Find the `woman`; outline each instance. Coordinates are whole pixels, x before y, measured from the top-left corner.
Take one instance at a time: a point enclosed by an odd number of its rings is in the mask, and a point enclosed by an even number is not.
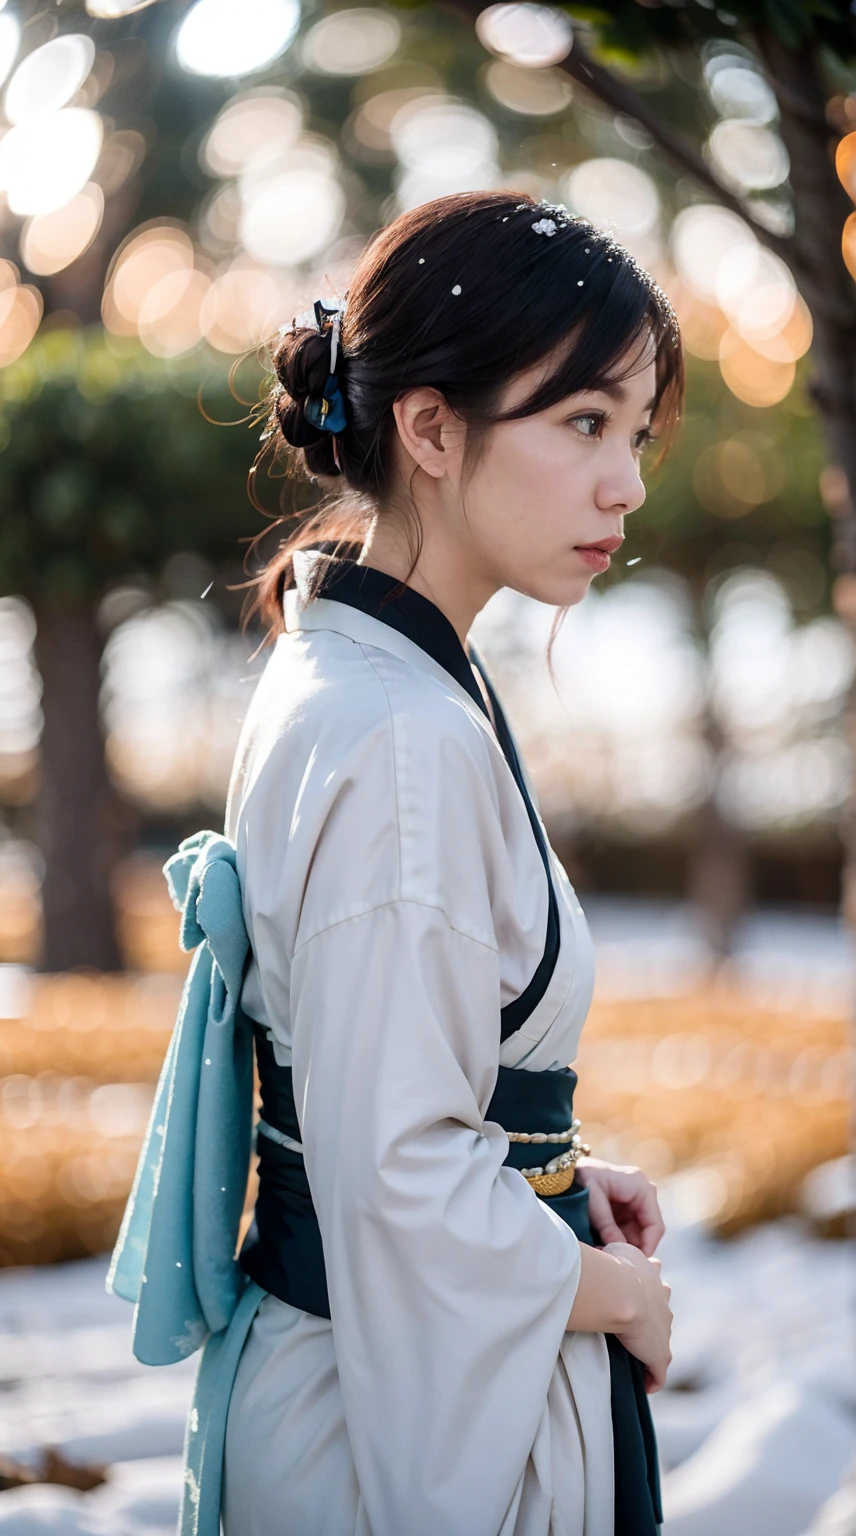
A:
[[[344,305],[319,305],[284,329],[276,350],[269,438],[331,488],[327,502],[286,540],[260,580],[258,602],[277,640],[246,717],[230,789],[226,833],[234,843],[251,955],[240,1001],[254,1023],[262,1094],[259,1198],[241,1264],[265,1293],[237,1367],[226,1432],[222,1521],[228,1536],[572,1536],[653,1535],[662,1516],[647,1396],[665,1382],[672,1315],[654,1251],[664,1229],[653,1187],[641,1173],[584,1156],[572,1114],[573,1060],[592,991],[592,946],[578,900],[547,840],[496,695],[466,635],[479,609],[504,585],[561,608],[580,601],[622,542],[625,518],[643,503],[641,450],[677,418],[683,381],[676,319],[663,293],[620,246],[562,208],[491,191],[445,197],[397,218],[361,255]]]

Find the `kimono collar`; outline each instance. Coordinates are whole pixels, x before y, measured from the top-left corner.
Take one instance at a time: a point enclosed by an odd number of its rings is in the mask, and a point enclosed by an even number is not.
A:
[[[299,619],[301,605],[311,612],[315,598],[344,604],[390,626],[440,666],[479,708],[481,718],[491,732],[490,714],[475,678],[473,666],[480,674],[492,706],[496,740],[521,793],[545,871],[548,888],[548,915],[544,955],[524,992],[500,1009],[500,1037],[502,1041],[521,1028],[546,992],[557,963],[560,943],[559,913],[546,835],[530,794],[515,741],[487,671],[471,644],[465,649],[450,621],[435,604],[408,586],[396,597],[389,596],[404,584],[372,567],[358,565],[355,560],[334,558],[327,552],[338,546],[330,543],[296,552],[294,559],[295,586],[284,594],[285,619]],[[319,563],[322,568],[321,587],[309,601],[318,576]]]
[[[456,680],[489,719],[488,711],[472,670],[473,663],[484,673],[474,650],[464,648],[453,625],[440,608],[420,593],[393,577],[370,566],[359,565],[355,560],[333,556],[329,552],[338,546],[333,542],[298,551],[295,556],[294,567],[296,594],[299,603],[306,607],[314,587],[314,597],[343,603],[388,625],[421,649]],[[319,566],[323,573],[317,586]]]

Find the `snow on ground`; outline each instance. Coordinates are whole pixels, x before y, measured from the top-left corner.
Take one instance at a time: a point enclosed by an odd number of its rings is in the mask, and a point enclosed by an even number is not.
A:
[[[814,1239],[797,1217],[766,1224],[726,1243],[708,1237],[699,1223],[692,1176],[678,1174],[657,1186],[668,1229],[659,1251],[675,1317],[669,1387],[651,1398],[661,1455],[667,1536],[809,1536],[856,1536],[856,1383],[852,1367],[854,1280],[853,1246]],[[174,1530],[179,1496],[184,1418],[197,1362],[153,1370],[137,1365],[130,1352],[131,1308],[104,1291],[105,1259],[42,1269],[0,1271],[0,1450],[14,1458],[36,1460],[41,1446],[53,1445],[71,1460],[109,1465],[109,1482],[87,1494],[40,1484],[0,1494],[0,1536],[161,1536]],[[603,995],[654,995],[684,990],[704,979],[711,961],[700,915],[671,903],[623,903],[612,898],[586,901],[598,955],[598,986]],[[758,912],[745,922],[731,962],[735,978],[765,1001],[847,1007],[854,977],[853,957],[837,918]],[[835,1495],[851,1467],[849,1491]]]
[[[687,1215],[685,1192],[674,1179],[659,1186],[669,1230],[659,1250],[675,1316],[670,1386],[651,1398],[661,1451],[667,1536],[801,1536],[843,1479],[856,1442],[856,1392],[849,1350],[853,1293],[853,1251],[846,1243],[817,1241],[794,1218],[764,1225],[727,1244],[710,1239]],[[0,1536],[160,1536],[174,1530],[180,1484],[183,1426],[196,1362],[154,1370],[137,1365],[130,1353],[131,1308],[104,1292],[105,1258],[51,1268],[0,1272],[0,1442],[9,1455],[31,1460],[49,1443],[73,1460],[109,1464],[109,1482],[87,1494],[38,1484],[0,1494]]]

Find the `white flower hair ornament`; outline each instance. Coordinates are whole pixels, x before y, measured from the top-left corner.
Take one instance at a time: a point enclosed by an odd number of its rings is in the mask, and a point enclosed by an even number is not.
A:
[[[544,235],[549,238],[556,234],[559,228],[566,228],[573,222],[566,205],[559,203],[552,203],[544,199],[534,205],[523,204],[517,205],[521,210],[536,211],[542,215],[531,226],[535,233]]]

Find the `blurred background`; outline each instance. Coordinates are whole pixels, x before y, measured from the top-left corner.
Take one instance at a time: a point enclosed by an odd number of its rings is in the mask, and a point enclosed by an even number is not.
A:
[[[665,287],[681,319],[689,378],[686,416],[673,454],[655,470],[617,566],[565,620],[546,665],[553,609],[504,591],[480,614],[472,634],[496,678],[537,787],[543,816],[591,921],[599,960],[595,1002],[577,1063],[583,1132],[601,1157],[638,1164],[657,1182],[669,1230],[660,1251],[673,1290],[674,1358],[667,1389],[652,1399],[664,1471],[665,1536],[842,1536],[855,1531],[850,1049],[854,688],[856,606],[856,6],[804,0],[630,0],[602,6],[462,3],[355,6],[273,0],[0,0],[0,1380],[0,1531],[148,1536],[174,1528],[184,1419],[195,1363],[151,1373],[131,1360],[129,1311],[102,1287],[186,969],[161,868],[181,837],[220,826],[239,725],[265,660],[261,631],[241,628],[245,580],[277,546],[276,517],[310,507],[314,492],[255,465],[271,333],[315,297],[341,295],[368,236],[398,213],[443,192],[501,186],[566,204],[621,240]]]

